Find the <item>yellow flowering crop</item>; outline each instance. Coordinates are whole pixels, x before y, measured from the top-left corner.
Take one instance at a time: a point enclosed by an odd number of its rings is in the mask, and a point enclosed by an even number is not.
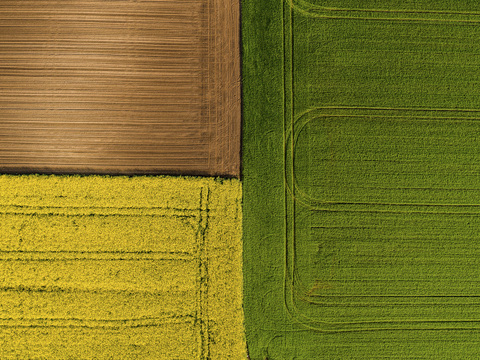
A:
[[[237,180],[223,180],[210,178],[156,177],[47,176],[34,175],[22,176],[0,175],[0,358],[93,359],[245,359],[242,304],[241,183]]]

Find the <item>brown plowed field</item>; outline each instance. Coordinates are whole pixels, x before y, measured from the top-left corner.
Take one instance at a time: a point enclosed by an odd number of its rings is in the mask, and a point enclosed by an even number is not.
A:
[[[1,0],[0,5],[0,172],[12,173],[39,172],[56,173],[163,174],[189,174],[238,176],[240,167],[240,101],[239,0],[154,0],[150,1],[104,0]]]

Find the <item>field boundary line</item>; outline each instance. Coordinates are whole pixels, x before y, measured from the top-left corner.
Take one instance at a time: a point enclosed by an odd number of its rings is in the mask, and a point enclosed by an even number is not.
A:
[[[470,20],[472,19],[455,19],[433,18],[412,17],[402,18],[394,17],[390,18],[372,17],[343,16],[327,15],[322,15],[322,13],[349,12],[358,13],[391,14],[417,14],[453,16],[475,16],[480,17],[480,12],[472,12],[432,10],[413,10],[407,9],[403,10],[397,9],[370,9],[348,8],[335,8],[322,6],[313,4],[305,0],[287,0],[293,9],[307,16],[330,19],[353,19],[366,20],[415,21],[438,22],[472,23],[479,23],[480,19]]]

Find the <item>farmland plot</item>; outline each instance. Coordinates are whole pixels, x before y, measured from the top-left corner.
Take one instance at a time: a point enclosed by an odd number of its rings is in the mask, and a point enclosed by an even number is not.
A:
[[[0,5],[0,173],[14,173],[151,174],[190,174],[239,176],[240,165],[239,2],[214,0],[150,1],[114,1],[80,0],[58,2],[50,0],[28,1],[4,0]]]
[[[251,357],[275,359],[478,358],[478,349],[472,347],[480,329],[478,218],[480,206],[479,162],[480,106],[479,39],[480,5],[470,1],[324,1],[287,0],[282,3],[248,1],[243,8],[245,99],[244,146],[245,192],[245,277],[247,338]]]
[[[245,358],[245,347],[243,332],[241,257],[241,188],[238,180],[223,180],[172,177],[115,177],[19,176],[1,175],[0,180],[0,358],[85,359],[207,359]]]

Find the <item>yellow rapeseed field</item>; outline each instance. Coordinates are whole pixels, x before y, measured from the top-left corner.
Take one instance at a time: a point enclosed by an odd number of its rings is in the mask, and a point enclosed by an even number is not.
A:
[[[208,178],[163,177],[42,176],[38,175],[17,176],[0,175],[0,358],[63,359],[246,359],[243,325],[242,298],[241,187],[240,181]]]

